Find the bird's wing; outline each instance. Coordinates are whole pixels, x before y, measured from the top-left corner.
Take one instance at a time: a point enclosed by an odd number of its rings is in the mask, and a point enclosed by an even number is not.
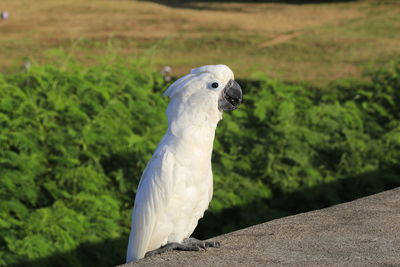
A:
[[[157,219],[159,212],[167,205],[174,186],[173,172],[175,161],[173,154],[164,148],[162,151],[156,151],[145,170],[142,176],[135,199],[135,204],[132,219],[132,225],[127,254],[127,262],[143,258],[148,249],[149,243],[151,241],[152,235]]]

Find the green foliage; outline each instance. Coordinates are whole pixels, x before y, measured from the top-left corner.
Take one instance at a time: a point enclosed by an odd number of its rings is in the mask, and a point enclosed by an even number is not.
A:
[[[135,63],[130,65],[115,61],[88,68],[69,61],[67,67],[46,65],[34,67],[28,71],[0,77],[0,199],[0,266],[26,260],[35,260],[49,255],[74,249],[80,244],[98,242],[127,233],[130,217],[128,213],[141,172],[165,128],[165,119],[162,111],[166,106],[166,100],[160,97],[161,76],[146,69],[146,64]],[[63,265],[77,266],[79,259],[67,258]]]
[[[50,65],[33,66],[29,71],[0,76],[0,267],[29,261],[29,265],[46,266],[59,266],[114,265],[123,262],[130,222],[130,211],[140,175],[166,129],[165,108],[168,100],[160,96],[166,86],[160,75],[150,70],[145,62],[123,63],[119,59],[107,58],[93,67],[85,67],[61,55]],[[370,74],[371,81],[363,82],[348,80],[338,81],[325,90],[314,90],[302,85],[289,85],[265,78],[262,74],[256,77],[258,82],[244,85],[245,103],[235,112],[225,114],[217,130],[213,160],[214,178],[214,198],[196,233],[197,237],[207,237],[281,216],[337,203],[400,185],[400,171],[397,166],[400,160],[400,68],[398,63]],[[117,246],[108,245],[109,240],[120,240]]]

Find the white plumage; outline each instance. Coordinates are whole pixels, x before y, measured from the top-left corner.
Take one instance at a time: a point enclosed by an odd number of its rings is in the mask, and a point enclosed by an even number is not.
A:
[[[180,242],[191,235],[208,206],[212,196],[213,186],[211,164],[211,156],[215,131],[218,121],[222,118],[221,101],[227,101],[224,96],[234,78],[232,71],[226,65],[209,65],[194,69],[187,75],[179,79],[170,86],[164,94],[172,99],[167,107],[168,129],[144,171],[140,181],[136,196],[132,217],[132,223],[127,254],[127,262],[137,260],[144,257],[146,252],[159,248],[167,243]]]

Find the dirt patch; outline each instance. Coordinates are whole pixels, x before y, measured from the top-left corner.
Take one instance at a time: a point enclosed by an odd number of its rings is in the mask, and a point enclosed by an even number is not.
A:
[[[294,38],[301,35],[303,33],[299,32],[296,32],[292,33],[280,35],[271,40],[264,42],[263,42],[258,45],[258,48],[263,48],[272,46],[283,43],[289,41]]]

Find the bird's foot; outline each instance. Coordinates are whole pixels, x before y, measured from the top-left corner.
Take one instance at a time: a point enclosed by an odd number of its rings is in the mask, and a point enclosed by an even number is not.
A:
[[[218,248],[220,247],[220,243],[216,241],[205,241],[199,240],[195,238],[189,237],[191,238],[187,238],[181,243],[188,245],[188,246],[192,246],[204,249],[206,249],[209,247],[213,247]]]
[[[205,250],[209,247],[213,247],[218,248],[220,247],[220,243],[216,241],[204,241],[198,240],[194,238],[188,238],[182,241],[182,243],[172,242],[174,243],[169,243],[155,250],[147,252],[144,257],[148,257],[159,254],[169,251],[175,250],[188,251],[199,251],[203,249]]]

